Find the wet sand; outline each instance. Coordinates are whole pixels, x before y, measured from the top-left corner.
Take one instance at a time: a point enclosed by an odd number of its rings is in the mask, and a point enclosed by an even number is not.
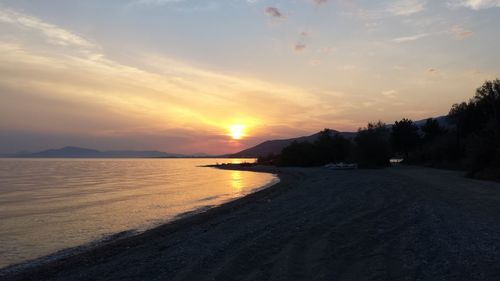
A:
[[[8,275],[0,276],[1,280],[465,280],[500,280],[500,184],[463,178],[459,172],[410,167],[400,167],[382,170],[357,170],[335,171],[318,168],[309,169],[293,168],[279,169],[260,167],[244,167],[245,170],[279,173],[281,182],[271,187],[205,212],[164,225],[136,236],[119,240],[84,253]]]

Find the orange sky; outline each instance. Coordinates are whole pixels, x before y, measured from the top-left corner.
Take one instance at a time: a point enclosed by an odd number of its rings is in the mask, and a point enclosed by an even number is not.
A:
[[[106,2],[50,1],[39,3],[28,1],[0,1],[0,115],[0,152],[43,149],[72,145],[102,149],[152,149],[181,153],[204,152],[214,154],[234,152],[268,139],[286,138],[312,134],[326,127],[344,131],[353,131],[371,121],[381,120],[389,123],[404,117],[418,119],[446,114],[452,104],[467,99],[484,80],[499,76],[498,55],[499,39],[491,36],[499,22],[497,5],[484,1],[461,1],[447,5],[414,0],[388,1],[384,4],[362,1],[237,1],[186,1],[140,1]],[[243,136],[237,141],[230,136],[230,128],[235,125],[245,126]]]

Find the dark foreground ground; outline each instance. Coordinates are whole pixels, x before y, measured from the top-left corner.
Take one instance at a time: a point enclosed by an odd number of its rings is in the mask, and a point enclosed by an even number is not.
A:
[[[253,280],[480,280],[500,280],[500,184],[467,179],[455,172],[418,168],[399,167],[385,170],[364,170],[334,171],[322,169],[280,169],[281,184],[207,212],[163,226],[138,236],[122,240],[81,255],[9,276],[0,277],[7,280]]]

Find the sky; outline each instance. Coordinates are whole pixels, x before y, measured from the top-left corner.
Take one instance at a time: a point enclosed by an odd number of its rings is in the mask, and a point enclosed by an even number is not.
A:
[[[0,153],[19,151],[34,151],[71,145],[106,150],[159,150],[178,153],[200,153],[220,154],[235,152],[266,140],[309,135],[325,128],[347,131],[354,131],[372,121],[391,123],[404,117],[416,120],[447,114],[452,104],[469,99],[483,82],[500,76],[500,0],[389,0],[383,1],[361,0],[77,0],[0,0]]]

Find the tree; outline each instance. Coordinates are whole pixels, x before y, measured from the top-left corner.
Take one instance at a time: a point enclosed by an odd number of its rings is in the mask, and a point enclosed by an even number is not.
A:
[[[314,143],[318,151],[318,155],[320,158],[320,163],[322,164],[344,162],[348,161],[351,157],[351,141],[345,138],[341,135],[336,132],[329,129],[325,129],[319,133],[318,139]]]
[[[431,142],[435,140],[438,137],[445,134],[447,131],[447,129],[443,127],[439,124],[438,120],[432,118],[428,118],[430,119],[427,119],[424,125],[422,125],[421,129],[424,135],[423,137],[423,141],[426,142]]]
[[[498,79],[491,81],[486,81],[482,86],[477,89],[474,97],[467,102],[463,102],[459,104],[454,104],[449,113],[449,120],[456,126],[457,132],[460,138],[465,138],[472,134],[477,134],[487,127],[492,130],[499,131],[500,127],[499,113],[500,111],[500,80]]]
[[[471,102],[475,103],[488,117],[488,119],[496,125],[500,125],[499,122],[500,102],[500,79],[496,79],[492,81],[487,81],[480,87],[476,91],[475,96]]]
[[[328,163],[337,162],[345,162],[351,159],[352,146],[351,141],[338,134],[337,132],[329,129],[325,129],[319,133],[317,138],[313,143],[307,142],[299,142],[295,141],[291,144],[283,149],[279,158],[278,164],[284,166],[303,166],[307,167],[324,165]],[[267,159],[265,158],[260,159],[264,163]]]
[[[332,138],[333,153],[333,158],[331,162],[337,163],[338,162],[348,162],[352,160],[352,143],[350,139],[346,139],[346,138],[339,134],[335,134]]]
[[[335,153],[334,149],[335,149],[332,136],[333,132],[333,131],[328,129],[324,129],[324,130],[320,132],[318,137],[314,144],[318,151],[319,162],[323,163],[327,164],[325,163],[333,162],[335,157]]]
[[[293,143],[283,149],[281,153],[279,161],[280,165],[285,166],[302,166],[307,167],[320,165],[321,160],[320,159],[318,151],[314,145],[308,142],[300,142],[294,141]]]
[[[395,151],[400,152],[405,154],[407,159],[409,155],[409,151],[415,147],[419,143],[420,139],[418,132],[418,127],[412,120],[404,118],[400,121],[396,121],[392,127],[391,136],[391,140],[392,146]]]
[[[270,153],[265,156],[259,156],[257,160],[257,163],[261,165],[276,165],[278,161],[279,156],[274,154],[275,153]]]
[[[355,138],[355,145],[356,159],[361,166],[368,167],[385,167],[390,165],[391,150],[389,140],[389,130],[387,129],[385,124],[379,121],[378,123],[369,123],[366,128],[360,128],[356,137]]]
[[[499,118],[500,108],[500,79],[491,81],[487,81],[480,87],[476,91],[475,96],[468,101],[453,105],[449,114],[449,120],[455,125],[458,153],[460,160],[469,171],[469,175],[473,176],[480,175],[485,178],[492,177],[500,178],[500,122]]]

